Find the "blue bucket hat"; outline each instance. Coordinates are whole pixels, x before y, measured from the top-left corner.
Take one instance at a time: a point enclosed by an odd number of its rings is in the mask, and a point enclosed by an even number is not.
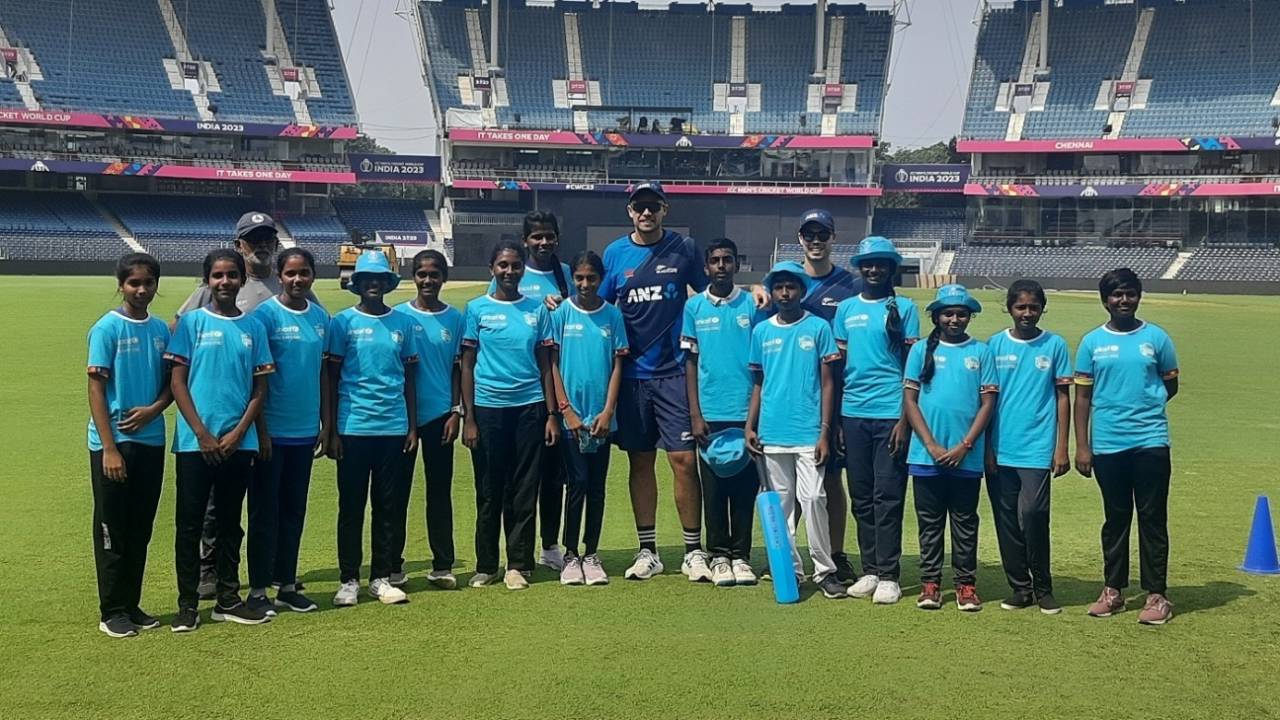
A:
[[[789,274],[796,276],[807,291],[809,286],[809,278],[802,265],[797,261],[781,261],[775,264],[767,275],[763,278],[763,285],[767,291],[771,292],[774,283],[780,275]]]
[[[893,262],[896,267],[901,267],[903,259],[891,240],[881,236],[870,236],[865,238],[858,244],[856,252],[851,258],[850,263],[856,269],[861,261],[876,259],[884,259]]]
[[[983,309],[978,300],[972,296],[964,286],[959,284],[948,284],[939,288],[934,301],[927,306],[926,311],[932,313],[946,307],[959,306],[966,307],[974,313],[980,313]]]
[[[379,250],[365,250],[357,260],[355,268],[350,277],[348,288],[351,292],[358,294],[357,281],[361,274],[380,274],[388,276],[388,286],[385,292],[390,292],[398,286],[400,279],[399,274],[392,269],[389,261],[384,253]]]
[[[701,457],[718,477],[725,478],[733,477],[744,470],[752,461],[747,449],[744,430],[737,428],[728,428],[712,434],[706,447],[700,448]]]

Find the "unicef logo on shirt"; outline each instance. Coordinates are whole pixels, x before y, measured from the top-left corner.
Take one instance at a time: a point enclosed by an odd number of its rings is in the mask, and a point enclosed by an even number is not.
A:
[[[805,335],[799,337],[797,343],[799,348],[803,351],[811,351],[815,348],[816,344],[812,336]]]
[[[1150,343],[1143,342],[1139,346],[1139,351],[1144,357],[1153,358],[1156,353],[1154,346]]]
[[[739,327],[745,329],[750,326],[750,318],[745,314],[740,314],[736,317],[736,321]]]
[[[524,320],[528,326],[532,327],[536,326],[538,318],[537,314],[533,313],[524,313]]]
[[[1034,363],[1037,370],[1044,371],[1048,371],[1051,366],[1051,359],[1047,356],[1043,355],[1039,355],[1035,357]]]
[[[935,367],[945,367],[947,363],[947,359],[946,356],[939,354],[935,354],[934,357]]]
[[[967,371],[977,371],[980,367],[980,362],[978,358],[974,356],[966,356],[964,359],[964,365]]]
[[[247,348],[251,348],[253,345],[253,340],[250,334],[246,333],[241,333],[241,340],[243,345]]]
[[[848,316],[845,321],[846,327],[863,327],[868,324],[870,317],[867,313],[863,313]]]

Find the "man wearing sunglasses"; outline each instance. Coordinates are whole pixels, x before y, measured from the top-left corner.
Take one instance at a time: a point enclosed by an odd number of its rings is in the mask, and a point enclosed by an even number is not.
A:
[[[634,230],[611,243],[603,254],[605,273],[599,295],[619,308],[624,319],[631,353],[624,361],[622,386],[617,405],[617,444],[628,453],[631,497],[640,549],[624,577],[643,581],[664,571],[656,546],[657,483],[655,473],[657,449],[665,450],[674,476],[675,499],[684,534],[685,554],[681,570],[692,581],[711,581],[708,558],[701,545],[701,499],[680,338],[684,307],[690,291],[701,292],[709,285],[703,261],[692,240],[662,227],[669,206],[666,194],[658,181],[646,181],[633,187],[627,208]]]
[[[796,237],[804,252],[804,263],[793,262],[796,273],[803,273],[808,279],[808,290],[802,302],[803,309],[832,323],[839,303],[862,292],[862,280],[847,269],[835,265],[830,258],[836,239],[834,218],[827,210],[811,209],[802,216]],[[848,515],[848,504],[840,474],[844,461],[837,441],[825,466],[824,486],[827,497],[832,553],[837,579],[846,584],[854,583],[858,575],[843,551]],[[752,286],[752,292],[758,306],[772,313],[768,294],[762,286]],[[843,363],[834,368],[837,377],[843,377]],[[831,418],[832,427],[838,427],[838,418]]]

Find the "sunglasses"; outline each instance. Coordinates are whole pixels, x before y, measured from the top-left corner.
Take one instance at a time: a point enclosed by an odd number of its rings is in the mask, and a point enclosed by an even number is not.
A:
[[[811,243],[816,242],[825,243],[830,241],[833,235],[828,231],[819,231],[817,232],[801,232],[800,235],[803,241]]]
[[[631,208],[636,214],[641,214],[648,212],[652,214],[656,214],[663,209],[664,203],[657,201],[638,201],[630,203]]]

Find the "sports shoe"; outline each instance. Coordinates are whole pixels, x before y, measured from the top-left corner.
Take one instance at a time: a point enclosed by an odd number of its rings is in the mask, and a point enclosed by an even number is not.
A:
[[[633,564],[624,571],[624,578],[636,580],[646,580],[662,573],[664,569],[663,565],[657,552],[642,548],[636,555]]]
[[[262,613],[268,617],[274,617],[278,614],[271,601],[264,595],[251,595],[246,599],[245,603],[251,610]]]
[[[708,554],[700,549],[686,553],[681,565],[681,572],[688,577],[690,582],[708,582],[712,580],[712,576],[708,561]]]
[[[566,558],[562,548],[558,545],[554,545],[549,548],[543,548],[540,553],[537,563],[553,570],[560,571],[564,569],[566,562]]]
[[[1054,615],[1061,613],[1062,607],[1056,600],[1051,593],[1045,593],[1039,597],[1038,602],[1041,614]]]
[[[452,590],[457,588],[457,579],[450,570],[433,570],[428,573],[427,578],[430,583],[439,588],[447,590]]]
[[[858,577],[856,571],[849,560],[846,553],[832,553],[833,562],[836,569],[835,573],[838,580],[843,584],[848,585],[853,584]]]
[[[404,572],[391,572],[388,578],[388,582],[395,587],[400,588],[406,585],[408,580],[408,575]]]
[[[819,588],[827,599],[843,599],[848,597],[847,590],[844,584],[840,582],[835,574],[831,573],[817,583]]]
[[[404,591],[390,583],[389,578],[378,578],[371,581],[368,589],[369,595],[377,599],[383,604],[399,604],[408,602],[408,598]]]
[[[160,621],[138,607],[135,607],[127,613],[129,619],[139,630],[154,629],[160,627]]]
[[[1088,609],[1088,615],[1095,617],[1108,617],[1125,610],[1125,600],[1119,589],[1105,587],[1099,597]]]
[[[960,611],[969,612],[976,612],[982,610],[982,602],[976,590],[976,586],[972,584],[961,584],[956,587],[956,597],[957,607]]]
[[[1138,617],[1139,623],[1146,625],[1163,625],[1173,618],[1173,605],[1164,595],[1157,593],[1150,593],[1147,598],[1143,608]]]
[[[847,593],[850,597],[859,598],[865,598],[870,596],[876,591],[879,580],[877,576],[868,574],[860,577],[847,588]]]
[[[303,613],[312,611],[317,609],[317,605],[311,600],[300,592],[294,591],[279,591],[274,600],[274,606],[296,612]]]
[[[917,600],[917,607],[921,609],[932,610],[940,609],[943,605],[943,601],[939,582],[923,582],[920,594]]]
[[[585,580],[583,564],[576,555],[568,555],[564,561],[563,568],[560,572],[560,584],[565,585],[585,585]]]
[[[583,573],[587,586],[606,585],[609,583],[609,578],[603,567],[601,560],[597,554],[592,554],[586,556],[583,560]]]
[[[489,573],[476,572],[469,581],[468,585],[473,588],[480,588],[495,583],[501,578],[501,574],[497,572]]]
[[[227,621],[238,624],[255,625],[269,622],[270,618],[263,611],[252,609],[243,602],[236,602],[233,606],[225,607],[216,604],[211,614],[211,619],[216,622],[222,622]]]
[[[711,582],[718,587],[732,587],[737,583],[728,557],[717,557],[713,559],[710,567],[711,575]]]
[[[877,584],[872,600],[874,604],[886,605],[895,604],[901,599],[902,594],[900,585],[897,581],[889,580],[880,580]]]
[[[1036,604],[1035,598],[1029,593],[1017,591],[1001,602],[1000,607],[1005,610],[1016,610],[1028,608]]]
[[[504,576],[504,584],[508,590],[521,590],[528,589],[529,583],[521,571],[513,569],[508,569]]]
[[[99,626],[99,630],[110,637],[115,638],[123,638],[136,636],[139,629],[129,618],[125,613],[118,613],[100,621]]]
[[[171,624],[171,631],[175,633],[180,633],[194,631],[200,625],[198,611],[194,608],[180,608],[173,620]]]
[[[758,580],[756,575],[747,561],[740,559],[734,559],[731,564],[731,568],[734,576],[735,585],[748,586],[753,586],[757,584]]]
[[[337,607],[354,606],[358,603],[358,599],[360,584],[358,580],[351,580],[343,582],[333,599],[333,605]]]

